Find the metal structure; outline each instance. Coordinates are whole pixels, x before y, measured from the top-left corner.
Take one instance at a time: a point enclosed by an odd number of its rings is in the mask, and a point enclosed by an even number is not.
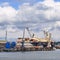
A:
[[[51,47],[51,33],[49,33],[45,31],[43,31],[45,36],[45,39],[48,40],[48,47]]]
[[[25,28],[23,32],[22,44],[22,50],[24,47],[24,42],[25,32]]]
[[[6,32],[5,39],[7,42],[7,30],[4,32]]]
[[[31,38],[35,37],[34,36],[34,33],[32,36],[31,33],[28,27],[26,27],[27,30]]]
[[[24,48],[25,38],[25,30],[26,28],[31,38],[35,35],[33,34],[32,36],[28,27],[26,27],[23,32],[22,44],[22,50]]]

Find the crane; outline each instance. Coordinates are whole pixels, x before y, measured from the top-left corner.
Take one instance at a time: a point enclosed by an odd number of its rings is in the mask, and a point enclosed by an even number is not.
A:
[[[45,31],[43,31],[45,36],[45,39],[48,40],[48,47],[51,47],[51,39],[50,41],[51,37],[51,33],[49,33]]]
[[[26,27],[27,30],[31,38],[35,37],[34,36],[34,33],[32,36],[31,33],[28,27]]]
[[[22,44],[22,51],[24,49],[25,37],[25,30],[26,28],[31,38],[35,37],[34,36],[34,33],[32,36],[28,27],[27,27],[25,28],[24,29],[23,33]]]

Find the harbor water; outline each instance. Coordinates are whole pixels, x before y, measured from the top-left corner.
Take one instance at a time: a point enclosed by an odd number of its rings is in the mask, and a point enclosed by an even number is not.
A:
[[[36,51],[24,52],[0,52],[0,60],[60,60],[60,50],[56,50],[54,51]]]

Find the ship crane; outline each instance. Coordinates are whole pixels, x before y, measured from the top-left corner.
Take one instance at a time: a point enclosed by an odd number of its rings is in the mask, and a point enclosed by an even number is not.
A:
[[[32,36],[31,33],[28,27],[26,27],[27,30],[31,38],[35,37],[34,36],[34,33]]]
[[[25,43],[24,39],[25,33],[25,28],[23,32],[22,44],[22,51],[24,48],[24,41]]]
[[[46,32],[45,30],[44,32],[45,38],[48,42],[48,47],[51,47],[51,33]]]
[[[22,51],[24,49],[25,37],[25,30],[26,28],[31,38],[32,38],[34,37],[34,33],[32,36],[28,27],[26,27],[23,32],[22,44]]]

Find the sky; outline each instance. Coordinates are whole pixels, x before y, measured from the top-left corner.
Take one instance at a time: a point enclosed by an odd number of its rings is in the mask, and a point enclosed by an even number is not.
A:
[[[29,27],[29,29],[32,35],[34,33],[36,37],[43,38],[44,36],[43,30],[44,32],[44,30],[47,31],[52,34],[52,39],[55,41],[60,41],[60,0],[0,0],[0,39],[4,39],[6,34],[6,29],[8,33],[7,32],[8,38],[6,38],[10,41],[14,40],[12,39],[17,39],[18,37],[22,37],[23,35],[23,30],[26,28],[24,27]],[[28,31],[26,30],[25,29],[26,33],[25,31],[25,37],[29,37]]]

